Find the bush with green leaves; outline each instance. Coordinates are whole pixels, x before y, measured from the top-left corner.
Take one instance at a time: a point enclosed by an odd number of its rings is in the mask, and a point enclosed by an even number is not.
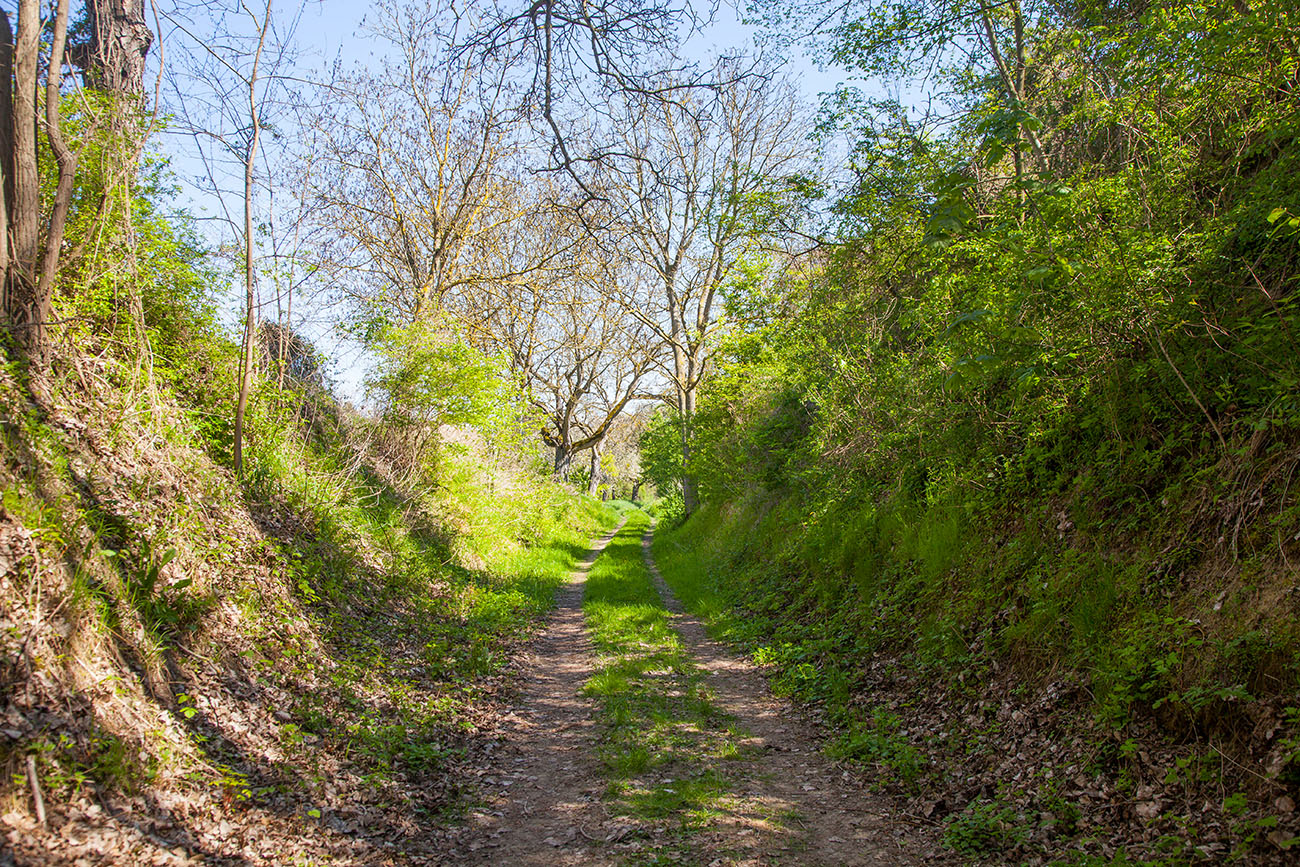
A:
[[[674,537],[700,552],[731,605],[768,629],[767,644],[797,647],[776,662],[811,696],[830,698],[829,676],[884,648],[923,672],[952,675],[993,654],[1022,672],[1067,671],[1091,688],[1098,717],[1117,726],[1148,714],[1178,735],[1230,725],[1241,705],[1296,688],[1300,622],[1292,608],[1271,603],[1284,591],[1300,528],[1300,486],[1293,484],[1300,431],[1300,182],[1300,105],[1293,97],[1289,17],[1270,4],[1181,3],[1156,7],[1000,6],[892,1],[848,4],[830,44],[839,60],[868,74],[932,72],[951,85],[943,122],[845,88],[824,105],[822,133],[847,136],[847,187],[829,204],[835,223],[817,265],[746,278],[728,297],[727,322],[691,427],[693,466],[706,507]],[[991,64],[973,63],[989,26],[1014,51],[1014,21],[1021,22],[1028,90],[1012,95]],[[674,432],[666,415],[642,446],[653,457]],[[964,32],[975,55],[952,51]],[[777,17],[798,4],[767,4]]]

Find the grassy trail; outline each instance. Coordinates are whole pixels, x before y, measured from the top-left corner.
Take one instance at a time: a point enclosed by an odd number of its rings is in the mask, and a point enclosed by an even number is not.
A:
[[[642,562],[641,536],[650,523],[643,514],[635,513],[596,563],[588,578],[583,609],[599,656],[598,669],[583,691],[598,701],[607,729],[598,752],[610,779],[607,795],[619,815],[657,828],[651,848],[667,860],[688,853],[692,836],[727,812],[736,773],[724,765],[749,757],[741,744],[746,736],[716,704],[702,673],[683,646]]]
[[[583,609],[599,659],[583,693],[596,699],[605,730],[597,749],[608,779],[606,802],[629,832],[628,864],[783,864],[902,863],[891,841],[887,857],[878,835],[881,827],[859,801],[853,811],[844,808],[856,794],[839,788],[834,770],[817,752],[809,732],[769,695],[760,673],[708,641],[698,620],[674,610],[679,606],[648,563],[649,519],[634,512],[588,575]]]

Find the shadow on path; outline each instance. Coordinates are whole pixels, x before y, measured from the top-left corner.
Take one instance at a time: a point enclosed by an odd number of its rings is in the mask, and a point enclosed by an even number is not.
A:
[[[596,558],[622,527],[622,523],[596,542],[567,582],[557,590],[556,606],[541,637],[530,646],[521,675],[523,690],[513,711],[506,716],[504,730],[506,745],[496,757],[494,767],[481,779],[485,803],[470,815],[471,828],[452,855],[465,863],[493,863],[516,865],[612,865],[618,861],[602,852],[605,846],[601,797],[605,783],[595,747],[599,732],[594,703],[579,693],[594,671],[594,651],[586,631],[581,607],[586,576]]]

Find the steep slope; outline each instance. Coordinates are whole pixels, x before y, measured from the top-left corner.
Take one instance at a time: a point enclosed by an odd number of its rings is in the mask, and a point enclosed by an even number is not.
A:
[[[5,834],[19,864],[73,863],[83,857],[119,863],[380,863],[433,861],[467,792],[463,766],[493,744],[494,697],[510,671],[510,648],[550,604],[553,589],[584,549],[589,535],[613,522],[600,506],[537,480],[526,470],[490,460],[474,443],[443,447],[419,489],[393,482],[380,433],[312,388],[267,389],[255,402],[252,470],[240,482],[222,464],[219,410],[156,383],[131,360],[66,353],[55,361],[51,378],[29,376],[12,364],[0,372],[2,507],[0,514],[0,761],[7,771],[0,787]]]

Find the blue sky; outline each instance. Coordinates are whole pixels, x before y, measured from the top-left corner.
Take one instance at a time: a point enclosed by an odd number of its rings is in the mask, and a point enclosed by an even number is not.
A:
[[[362,22],[371,4],[345,0],[308,0],[300,7],[299,0],[273,0],[275,11],[285,17],[302,8],[295,41],[298,48],[298,65],[307,77],[338,59],[346,67],[370,60],[375,46],[362,36]],[[755,29],[742,23],[736,8],[723,0],[709,25],[692,36],[683,49],[686,58],[707,62],[720,54],[735,54],[738,49],[754,50]],[[203,172],[193,152],[193,142],[185,137],[165,134],[156,138],[153,146],[171,158],[174,170],[186,189],[177,205],[197,214],[218,214],[222,210],[214,197],[193,184],[194,178]],[[820,94],[833,90],[844,74],[819,68],[806,57],[797,54],[789,59],[787,68],[811,108],[817,106]],[[349,359],[342,346],[331,346],[328,323],[322,321],[304,329],[332,355],[340,356],[335,371],[341,389],[347,396],[359,397],[363,364],[360,358]],[[220,0],[207,6],[187,0],[160,0],[159,5],[165,18],[169,10],[181,6],[193,9],[230,10],[237,15],[238,3],[233,0]],[[222,306],[223,318],[232,329],[241,317],[240,292],[231,287]],[[176,56],[193,46],[166,45],[168,66],[174,65]],[[151,92],[160,52],[154,47],[146,90]],[[0,0],[0,7],[14,16],[16,7],[14,0]],[[207,38],[202,24],[196,21],[193,27],[196,37]],[[221,230],[210,222],[202,224],[208,229]],[[156,26],[153,14],[148,15],[151,29]],[[227,186],[238,186],[237,179],[232,176]],[[213,243],[221,242],[214,234]]]
[[[305,70],[319,70],[338,59],[344,67],[373,60],[374,44],[364,37],[363,22],[370,4],[334,0],[307,0],[299,20],[295,41],[299,48],[298,65]],[[740,15],[734,6],[723,4],[718,8],[711,24],[691,37],[683,51],[687,58],[706,62],[721,54],[734,54],[739,49],[754,50],[755,30],[740,21]],[[366,359],[337,340],[331,331],[327,310],[317,321],[297,324],[335,360],[334,374],[341,392],[354,399],[360,399]],[[832,90],[843,76],[831,71],[821,70],[805,56],[795,56],[788,60],[790,73],[811,107],[819,103],[819,94]],[[192,146],[186,139],[164,136],[160,144],[172,157],[175,170],[185,180],[201,172],[187,148]],[[223,307],[223,318],[233,330],[242,315],[240,292],[231,290]],[[191,209],[212,213],[220,210],[213,199],[191,186],[185,195]],[[280,0],[274,5],[285,16],[298,7],[296,2]],[[299,304],[294,311],[307,313],[306,305]]]

